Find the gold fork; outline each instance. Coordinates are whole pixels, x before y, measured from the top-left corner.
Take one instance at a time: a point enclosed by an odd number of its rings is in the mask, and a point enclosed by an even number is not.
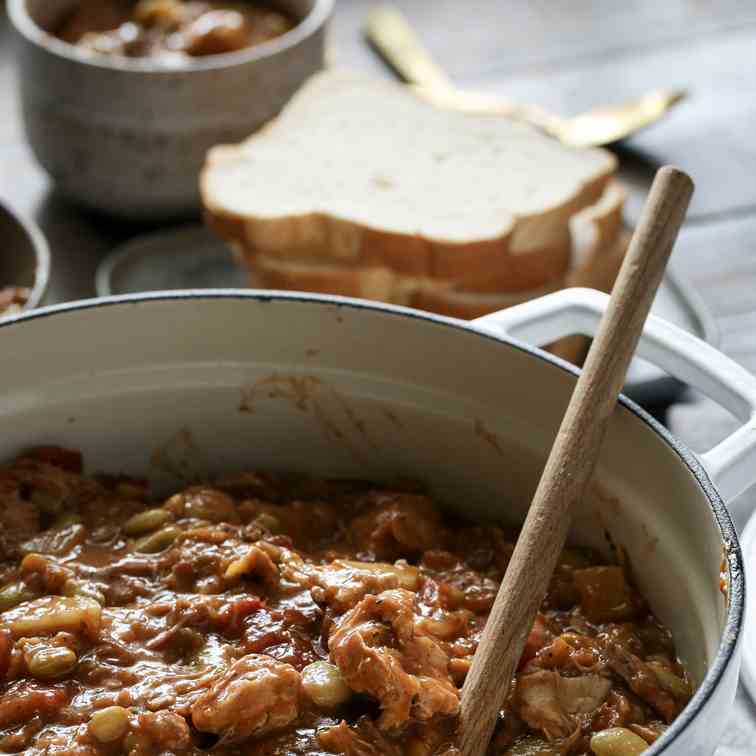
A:
[[[599,107],[571,117],[558,116],[534,105],[518,104],[504,97],[459,89],[432,58],[399,10],[388,4],[374,8],[369,14],[365,30],[368,38],[380,54],[405,81],[414,86],[417,92],[439,106],[471,112],[499,113],[531,123],[567,145],[578,147],[604,146],[621,140],[662,119],[669,110],[687,96],[684,90],[660,91],[648,92],[638,99],[615,105]]]

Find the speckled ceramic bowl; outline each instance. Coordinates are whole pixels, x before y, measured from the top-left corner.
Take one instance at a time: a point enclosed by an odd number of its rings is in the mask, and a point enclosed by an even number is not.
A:
[[[324,30],[334,0],[281,0],[280,6],[301,20],[294,29],[275,39],[239,52],[193,59],[180,68],[167,69],[150,60],[89,55],[49,33],[77,0],[8,0],[8,11],[19,41],[17,53],[25,127],[33,152],[64,194],[90,207],[130,219],[154,220],[195,214],[199,207],[197,176],[207,150],[215,144],[240,141],[276,114],[306,78],[324,66]]]

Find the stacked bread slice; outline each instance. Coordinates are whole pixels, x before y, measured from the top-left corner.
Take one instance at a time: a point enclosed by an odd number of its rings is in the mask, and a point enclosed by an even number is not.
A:
[[[272,123],[240,144],[211,149],[201,177],[201,191],[209,224],[234,245],[255,286],[331,293],[409,305],[456,317],[473,318],[567,285],[610,286],[625,243],[621,220],[624,192],[615,179],[616,160],[608,151],[569,149],[527,125],[495,115],[468,114],[438,109],[400,85],[333,69],[311,78]]]

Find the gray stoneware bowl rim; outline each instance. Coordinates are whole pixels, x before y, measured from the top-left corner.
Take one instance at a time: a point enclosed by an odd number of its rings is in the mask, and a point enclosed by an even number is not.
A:
[[[0,200],[0,212],[4,212],[19,228],[27,238],[35,260],[34,273],[34,282],[27,300],[22,310],[27,311],[38,307],[46,295],[50,277],[51,257],[48,243],[40,228],[34,223],[18,214],[4,201]]]
[[[735,526],[721,497],[696,455],[641,407],[624,395],[620,395],[619,404],[646,425],[672,450],[695,479],[707,500],[723,545],[727,546],[728,600],[725,623],[717,652],[701,684],[683,711],[662,736],[644,752],[644,756],[656,756],[671,746],[703,709],[734,659],[743,633],[745,604],[745,574],[742,554]],[[0,329],[18,327],[29,321],[105,307],[125,305],[131,307],[163,301],[242,300],[259,302],[296,302],[331,307],[336,306],[345,310],[372,311],[388,316],[410,318],[498,343],[527,354],[576,377],[581,372],[571,364],[540,349],[505,336],[484,332],[467,322],[403,307],[332,295],[317,295],[269,290],[209,289],[144,293],[97,298],[47,307],[17,316],[0,324]]]
[[[27,0],[8,0],[8,15],[13,26],[25,39],[53,55],[66,60],[99,69],[105,69],[136,74],[158,74],[162,76],[179,76],[201,71],[219,70],[238,67],[272,57],[295,48],[320,30],[330,17],[333,10],[334,0],[314,0],[311,10],[292,29],[277,37],[239,51],[189,59],[178,66],[169,67],[155,62],[148,58],[129,58],[125,57],[87,54],[76,47],[57,38],[40,27],[32,18],[27,9]]]

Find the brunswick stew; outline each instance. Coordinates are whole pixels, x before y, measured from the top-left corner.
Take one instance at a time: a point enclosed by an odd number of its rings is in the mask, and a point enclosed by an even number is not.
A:
[[[152,498],[144,481],[123,477],[83,475],[79,453],[52,447],[37,449],[0,468],[0,753],[83,756],[342,754],[348,756],[449,754],[462,685],[513,546],[514,532],[445,517],[429,497],[410,485],[385,488],[349,481],[326,481],[245,473],[189,487],[163,500]],[[650,612],[621,557],[612,565],[591,551],[566,548],[530,635],[490,748],[490,754],[631,756],[641,753],[679,713],[692,692],[669,633]]]

